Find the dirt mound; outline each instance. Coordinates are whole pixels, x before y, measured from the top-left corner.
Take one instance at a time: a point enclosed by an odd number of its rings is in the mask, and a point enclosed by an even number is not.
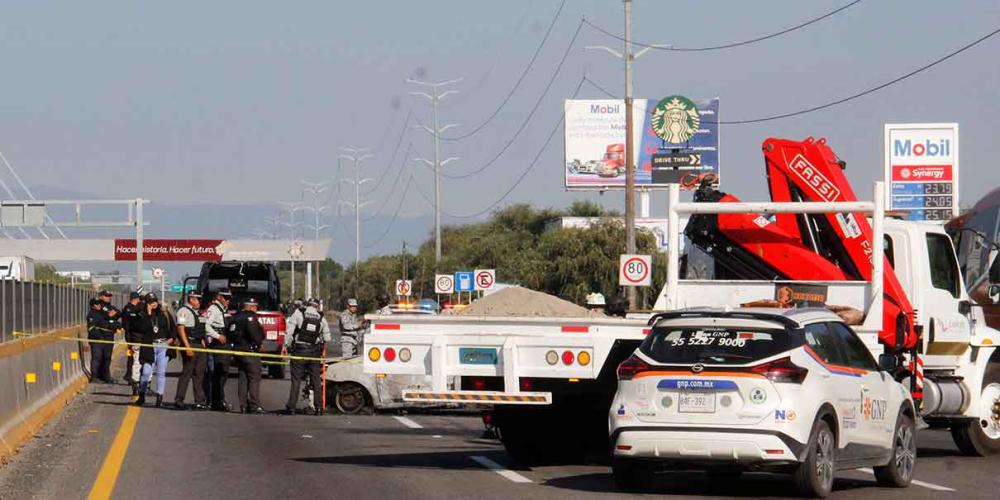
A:
[[[468,316],[500,316],[515,317],[519,316],[538,317],[575,317],[604,316],[600,314],[593,313],[585,308],[551,295],[519,287],[511,287],[496,292],[476,301],[457,314]]]

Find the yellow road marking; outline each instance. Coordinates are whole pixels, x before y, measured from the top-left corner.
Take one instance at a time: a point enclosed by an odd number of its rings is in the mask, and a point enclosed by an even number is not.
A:
[[[132,405],[127,410],[118,432],[111,446],[88,496],[88,500],[101,500],[110,499],[137,423],[141,408]]]

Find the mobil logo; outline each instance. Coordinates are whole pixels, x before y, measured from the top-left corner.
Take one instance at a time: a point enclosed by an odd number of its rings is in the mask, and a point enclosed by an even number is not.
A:
[[[951,143],[950,139],[939,139],[935,140],[931,139],[918,140],[904,139],[895,139],[893,142],[893,157],[947,157],[951,155]]]
[[[621,112],[621,105],[619,104],[594,103],[590,105],[590,114],[617,114]]]

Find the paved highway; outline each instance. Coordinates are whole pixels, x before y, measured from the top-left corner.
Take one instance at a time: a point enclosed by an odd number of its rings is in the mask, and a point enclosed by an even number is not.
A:
[[[111,493],[114,498],[164,497],[183,498],[401,498],[582,498],[629,497],[615,493],[608,468],[598,464],[523,468],[509,461],[498,442],[482,438],[482,425],[477,417],[460,415],[291,416],[227,414],[130,407],[128,386],[91,386],[0,471],[0,499],[66,499]],[[1000,487],[1000,457],[978,459],[959,456],[946,432],[921,431],[917,484],[906,490],[880,489],[869,472],[851,471],[839,473],[833,498],[934,498],[939,497],[996,498]],[[782,497],[794,495],[790,481],[780,476],[749,474],[733,484],[712,484],[700,473],[664,473],[658,478],[657,495],[732,497]],[[266,409],[281,409],[289,382],[266,380],[261,388]],[[171,401],[178,363],[173,363],[166,401]],[[235,378],[228,386],[235,391]]]

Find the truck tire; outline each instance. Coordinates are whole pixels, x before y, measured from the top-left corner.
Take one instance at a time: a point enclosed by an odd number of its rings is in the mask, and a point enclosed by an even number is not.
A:
[[[339,383],[334,386],[334,405],[339,412],[345,414],[354,415],[371,412],[373,411],[373,403],[365,388],[358,384],[351,382]]]
[[[908,487],[912,479],[917,454],[916,439],[916,429],[913,419],[906,414],[900,413],[897,419],[893,440],[893,451],[888,464],[874,467],[874,474],[878,483],[883,486],[898,488]]]
[[[977,403],[979,411],[978,418],[968,421],[959,423],[951,427],[951,434],[956,445],[963,454],[970,456],[986,456],[1000,453],[1000,421],[998,413],[1000,409],[1000,364],[994,363],[988,366],[985,373],[981,395]]]
[[[612,472],[616,488],[621,491],[631,493],[642,493],[647,492],[652,489],[655,477],[655,469],[653,465],[647,462],[625,459],[615,458],[612,462]]]
[[[284,379],[284,366],[269,365],[268,368],[268,375],[270,378],[279,380]]]
[[[802,497],[823,498],[830,494],[836,469],[835,459],[836,449],[836,442],[835,437],[828,423],[824,420],[819,420],[811,436],[806,452],[806,459],[797,468],[793,474],[793,480]]]

